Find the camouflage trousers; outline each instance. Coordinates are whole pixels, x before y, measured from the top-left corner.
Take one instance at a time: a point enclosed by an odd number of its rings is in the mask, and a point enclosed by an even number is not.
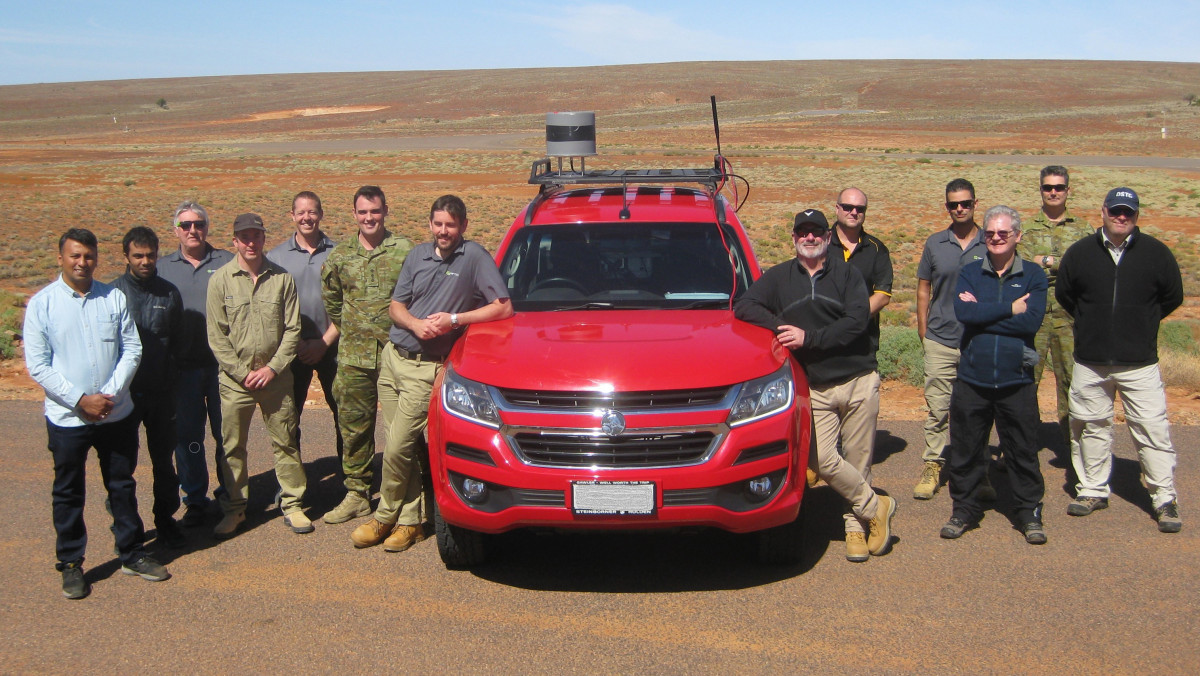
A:
[[[356,492],[369,499],[373,480],[372,463],[376,451],[375,436],[380,404],[383,404],[383,421],[390,420],[395,407],[395,397],[381,396],[381,369],[361,368],[338,363],[332,391],[338,407],[337,423],[343,442],[342,466],[344,477],[344,485],[348,492]]]
[[[1069,395],[1074,361],[1073,354],[1074,347],[1073,324],[1071,317],[1063,310],[1057,308],[1047,312],[1040,328],[1035,337],[1035,348],[1040,358],[1034,370],[1035,383],[1040,383],[1048,358],[1056,380],[1057,412],[1060,432],[1069,449],[1070,432],[1069,421]]]

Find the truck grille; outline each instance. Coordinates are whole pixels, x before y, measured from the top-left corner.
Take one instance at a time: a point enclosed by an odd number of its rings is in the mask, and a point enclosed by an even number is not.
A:
[[[522,408],[553,409],[563,411],[590,411],[600,408],[605,409],[610,408],[624,411],[633,410],[674,409],[696,407],[714,407],[724,400],[731,388],[721,387],[681,390],[606,393],[591,391],[550,391],[507,389],[500,389],[500,393],[511,407]]]
[[[528,463],[541,466],[628,468],[681,466],[695,464],[705,460],[716,438],[715,433],[703,432],[635,434],[612,437],[588,434],[553,434],[519,433],[512,437],[518,454]]]

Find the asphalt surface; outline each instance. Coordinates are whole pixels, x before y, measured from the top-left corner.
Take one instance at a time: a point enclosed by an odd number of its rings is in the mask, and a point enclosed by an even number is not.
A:
[[[929,502],[910,498],[920,465],[920,423],[883,421],[873,483],[899,499],[893,553],[859,565],[845,561],[839,500],[824,486],[807,494],[805,559],[794,567],[765,567],[752,562],[748,539],[717,532],[686,534],[505,535],[495,542],[495,561],[474,571],[446,571],[431,538],[400,554],[354,549],[347,539],[356,522],[331,526],[317,521],[315,534],[293,535],[267,504],[276,491],[266,434],[257,419],[251,434],[251,499],[248,528],[232,540],[217,543],[203,528],[180,551],[147,545],[175,576],[160,584],[122,575],[114,556],[96,460],[89,460],[87,519],[91,535],[85,567],[94,592],[84,601],[62,598],[50,514],[51,465],[40,403],[0,402],[0,503],[5,508],[0,544],[4,581],[0,591],[0,673],[128,672],[559,673],[699,672],[928,673],[1196,673],[1199,664],[1196,562],[1200,523],[1188,497],[1200,493],[1200,473],[1192,451],[1200,441],[1200,428],[1174,428],[1184,531],[1171,536],[1157,532],[1125,427],[1119,427],[1112,507],[1085,518],[1066,517],[1065,467],[1051,450],[1043,450],[1048,545],[1028,546],[1002,512],[989,511],[980,528],[953,542],[939,539],[938,530],[950,514],[950,500],[944,490]],[[311,516],[315,520],[342,497],[328,411],[316,408],[303,416]],[[138,471],[141,513],[150,524],[149,464],[144,455]],[[1006,474],[993,466],[991,476],[1006,507]]]

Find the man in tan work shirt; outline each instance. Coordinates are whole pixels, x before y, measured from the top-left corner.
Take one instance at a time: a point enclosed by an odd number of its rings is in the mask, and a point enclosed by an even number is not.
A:
[[[313,532],[312,524],[302,511],[302,500],[306,487],[306,478],[296,441],[297,418],[292,398],[293,377],[288,366],[295,356],[300,333],[300,313],[294,279],[284,269],[265,259],[265,226],[257,214],[241,214],[235,220],[233,228],[236,257],[214,274],[207,289],[207,328],[209,343],[220,367],[219,383],[225,455],[219,466],[228,495],[222,500],[223,518],[214,529],[214,535],[221,539],[233,536],[244,522],[248,491],[246,464],[248,431],[255,407],[260,407],[274,450],[276,475],[281,491],[280,504],[285,524],[295,533]]]

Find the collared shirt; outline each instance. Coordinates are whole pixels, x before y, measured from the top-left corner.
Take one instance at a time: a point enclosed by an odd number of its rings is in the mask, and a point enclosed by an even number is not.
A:
[[[45,391],[45,416],[54,426],[69,427],[116,422],[129,415],[133,407],[129,387],[141,358],[142,349],[134,321],[128,310],[125,294],[110,285],[95,281],[87,293],[81,296],[64,282],[60,274],[59,279],[36,293],[27,304],[23,331],[25,358],[30,375]],[[114,407],[102,423],[93,423],[83,418],[77,404],[83,396],[98,393],[114,396]]]
[[[339,364],[366,369],[380,369],[382,349],[386,344],[392,323],[388,312],[391,294],[406,257],[413,246],[407,239],[387,233],[379,245],[368,252],[356,235],[334,247],[322,268],[322,297],[330,322],[339,327],[340,335],[338,353]]]
[[[175,351],[179,343],[182,318],[182,303],[177,288],[156,274],[144,279],[138,278],[127,270],[125,274],[110,283],[125,293],[127,305],[136,325],[143,350],[141,362],[131,385],[131,391],[137,393],[170,391],[175,385],[176,366]]]
[[[309,252],[298,244],[298,234],[294,234],[285,241],[269,251],[267,258],[284,269],[294,278],[299,301],[301,321],[301,339],[310,339],[321,338],[331,323],[322,298],[321,287],[321,270],[335,242],[322,232],[321,238],[313,252]]]
[[[954,301],[958,275],[961,268],[972,262],[986,257],[987,251],[981,228],[976,227],[975,236],[964,250],[950,228],[934,233],[927,239],[917,272],[918,279],[930,281],[931,287],[930,304],[925,337],[949,347],[958,348],[962,334],[962,325],[957,321],[954,310]]]
[[[185,369],[199,368],[213,365],[215,361],[206,338],[206,324],[205,317],[208,285],[212,275],[235,257],[231,252],[206,244],[206,251],[199,267],[195,266],[183,256],[182,251],[178,250],[160,259],[157,264],[158,275],[175,286],[179,291],[183,304],[183,321],[177,354],[178,366]]]
[[[1047,322],[1055,312],[1061,312],[1054,297],[1055,282],[1062,256],[1071,245],[1094,232],[1085,219],[1075,217],[1066,209],[1058,222],[1051,222],[1040,208],[1034,217],[1022,224],[1021,240],[1017,246],[1017,256],[1040,266],[1042,256],[1051,256],[1054,260],[1049,268],[1043,267],[1049,286],[1047,309]]]
[[[1115,244],[1110,240],[1105,232],[1101,228],[1102,237],[1105,247],[1115,263],[1119,264],[1122,256],[1126,250],[1130,242],[1134,235],[1133,231],[1119,244]]]
[[[493,259],[483,247],[472,241],[464,240],[447,259],[439,258],[435,244],[429,242],[423,243],[414,248],[405,261],[391,299],[404,304],[414,317],[424,318],[437,312],[457,313],[477,309],[500,299],[509,299],[509,293]],[[462,332],[461,328],[427,341],[421,341],[409,330],[393,325],[388,338],[401,349],[440,357],[445,356]]]
[[[886,245],[876,237],[860,230],[859,241],[852,251],[845,248],[835,228],[828,251],[830,256],[841,256],[842,260],[857,268],[867,285],[868,297],[877,292],[891,296],[893,284],[893,268],[889,251]],[[877,351],[880,337],[880,317],[878,313],[872,315],[867,328],[872,344],[872,349]]]
[[[299,310],[294,280],[284,269],[267,260],[256,281],[240,267],[236,259],[219,269],[210,282],[207,304],[207,334],[210,345],[220,367],[240,384],[251,372],[267,365],[279,375],[295,357],[300,331]]]

